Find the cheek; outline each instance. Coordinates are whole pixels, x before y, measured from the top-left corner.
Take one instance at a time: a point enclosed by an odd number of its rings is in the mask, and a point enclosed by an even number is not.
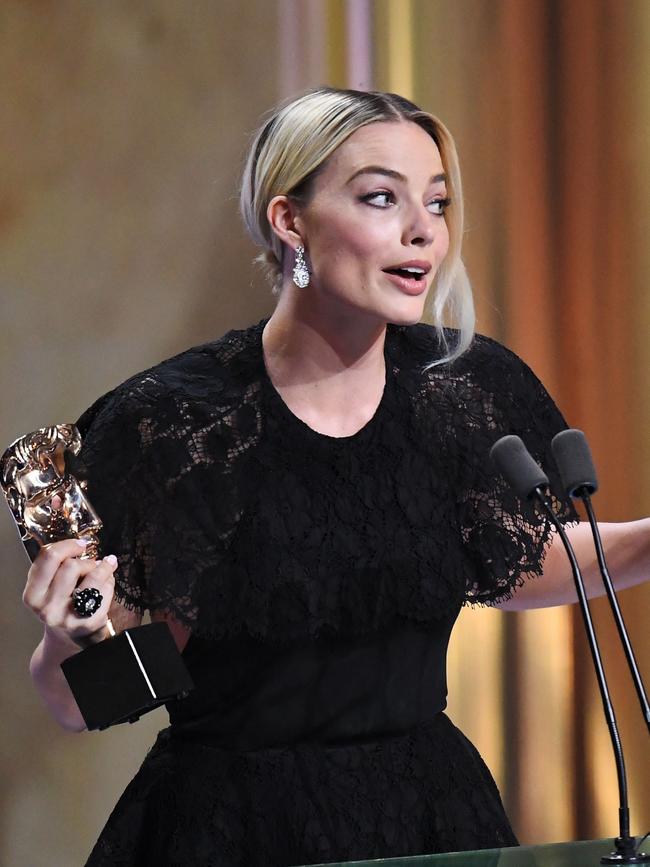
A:
[[[446,256],[449,249],[450,242],[449,231],[446,223],[436,239],[436,247],[441,261]]]
[[[340,214],[322,222],[328,228],[319,230],[320,238],[316,240],[316,246],[318,253],[328,259],[330,264],[350,264],[353,259],[357,267],[365,261],[370,260],[375,260],[385,252],[387,243],[390,238],[390,230],[385,226],[381,226],[368,220],[362,224],[356,219],[346,219]]]

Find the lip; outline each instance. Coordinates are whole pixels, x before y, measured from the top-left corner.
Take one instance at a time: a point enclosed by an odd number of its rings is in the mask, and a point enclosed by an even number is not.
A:
[[[391,273],[385,269],[382,270],[386,277],[399,289],[406,294],[413,296],[417,296],[422,294],[427,291],[428,286],[427,275],[431,271],[432,267],[431,263],[424,260],[410,260],[386,267],[393,269],[403,269],[409,267],[422,269],[424,273],[420,279],[403,277],[403,276]]]
[[[410,267],[413,268],[419,268],[424,271],[425,275],[429,273],[432,267],[431,263],[425,260],[410,260],[388,266],[381,270],[394,269],[402,269]]]
[[[387,272],[383,272],[388,279],[403,292],[408,295],[417,296],[426,292],[428,288],[428,282],[424,276],[418,280],[415,278],[407,278]]]

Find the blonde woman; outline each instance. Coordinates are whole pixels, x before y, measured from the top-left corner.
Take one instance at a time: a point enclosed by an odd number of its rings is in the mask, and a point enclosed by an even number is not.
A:
[[[548,526],[510,492],[489,466],[488,449],[501,434],[518,432],[553,476],[549,442],[565,423],[540,383],[518,358],[490,339],[473,335],[472,298],[461,260],[462,194],[454,143],[442,123],[398,95],[317,88],[281,106],[263,125],[252,145],[243,178],[241,204],[246,228],[258,244],[278,297],[271,319],[179,355],[125,382],[100,400],[80,418],[90,498],[105,522],[104,549],[118,561],[82,562],[74,540],[52,545],[31,568],[24,600],[45,622],[45,635],[32,660],[33,678],[58,720],[72,730],[84,725],[60,674],[59,662],[77,650],[71,636],[103,637],[107,614],[122,625],[137,623],[145,609],[169,622],[196,684],[193,694],[169,706],[171,726],[163,731],[115,809],[89,858],[88,865],[221,865],[291,865],[517,845],[494,782],[476,750],[446,716],[445,652],[454,621],[465,602],[519,608],[575,601],[569,577]],[[604,527],[612,568],[633,584],[647,564],[647,522]],[[97,613],[83,622],[70,610],[69,595],[77,584],[99,588],[105,600]],[[438,327],[418,324],[429,301]],[[579,524],[570,530],[579,549],[585,544]],[[564,520],[575,519],[569,504],[561,505]],[[591,592],[597,592],[594,571],[587,566]]]

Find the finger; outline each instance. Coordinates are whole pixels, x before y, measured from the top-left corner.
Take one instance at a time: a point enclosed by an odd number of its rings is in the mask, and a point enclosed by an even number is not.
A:
[[[71,612],[74,617],[84,620],[89,619],[75,612],[72,600],[76,592],[91,589],[97,590],[102,596],[101,607],[109,606],[113,596],[115,580],[113,574],[116,567],[116,559],[110,556],[101,561],[94,561],[93,567],[85,571],[80,580],[73,583],[71,575],[66,576],[66,583],[61,585],[61,589],[52,600],[53,604],[59,604],[66,614]]]
[[[95,561],[66,560],[57,572],[44,599],[36,606],[32,606],[32,610],[46,626],[61,628],[71,609],[72,595],[80,580],[96,566]]]
[[[64,560],[69,559],[78,559],[85,551],[87,544],[86,540],[69,539],[43,546],[29,569],[26,585],[23,594],[23,601],[30,608],[40,607],[44,602],[54,576]]]
[[[83,555],[90,540],[76,539],[66,539],[42,546],[37,556],[29,569],[28,578],[35,586],[42,582],[49,583],[57,569],[66,558],[78,558]]]
[[[108,555],[100,561],[96,561],[94,568],[84,575],[83,579],[79,582],[78,587],[80,589],[87,587],[97,587],[99,590],[101,585],[113,577],[117,567],[117,558],[113,555]]]
[[[82,560],[78,558],[67,558],[57,570],[41,603],[43,607],[53,607],[62,610],[67,606],[74,590],[86,576],[94,571],[100,561],[90,560]]]
[[[106,623],[110,606],[113,598],[115,582],[114,574],[117,564],[115,557],[110,556],[98,563],[94,569],[87,574],[77,587],[79,591],[94,587],[102,596],[101,604],[96,612],[89,617],[81,617],[75,612],[69,597],[64,612],[64,624],[73,638],[85,635],[98,630]]]

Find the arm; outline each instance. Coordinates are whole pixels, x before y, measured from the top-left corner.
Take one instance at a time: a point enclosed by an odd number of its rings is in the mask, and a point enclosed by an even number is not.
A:
[[[616,591],[642,583],[650,577],[650,517],[636,521],[621,523],[599,523],[607,563]],[[494,606],[504,610],[520,610],[569,604],[578,602],[569,562],[558,534],[554,532],[544,560],[543,577],[526,581],[516,592],[512,598]],[[585,582],[588,598],[604,595],[605,589],[600,575],[590,527],[587,521],[565,529],[574,548]]]
[[[60,667],[63,660],[80,651],[79,641],[93,644],[106,636],[106,623],[109,612],[116,628],[122,629],[139,622],[140,616],[125,609],[113,602],[115,562],[108,559],[101,561],[79,559],[82,550],[76,540],[65,540],[44,547],[30,568],[23,598],[24,604],[44,623],[44,634],[31,659],[30,672],[37,690],[55,719],[66,729],[74,731],[85,730],[85,724]],[[96,587],[104,598],[98,611],[88,619],[76,617],[70,605],[71,592],[77,587]]]
[[[69,639],[46,626],[43,638],[33,653],[30,663],[30,672],[35,688],[53,716],[62,727],[70,731],[80,732],[86,729],[85,723],[61,669],[60,664],[66,659],[80,651],[80,647]]]
[[[54,717],[63,728],[72,731],[81,731],[85,729],[85,724],[60,668],[60,663],[81,649],[73,642],[65,639],[46,627],[43,638],[33,653],[30,663],[30,674],[37,691]]]
[[[30,674],[37,691],[54,717],[61,726],[69,731],[80,732],[86,730],[85,723],[60,667],[61,663],[72,655],[81,651],[81,648],[64,634],[54,628],[46,626],[43,638],[33,653],[30,664]],[[110,608],[110,618],[117,633],[140,625],[142,618],[140,614],[127,609],[114,601]],[[151,617],[153,622],[166,620],[180,653],[182,652],[190,636],[190,630],[170,616],[154,612]],[[108,637],[103,626],[92,640],[100,641]]]

